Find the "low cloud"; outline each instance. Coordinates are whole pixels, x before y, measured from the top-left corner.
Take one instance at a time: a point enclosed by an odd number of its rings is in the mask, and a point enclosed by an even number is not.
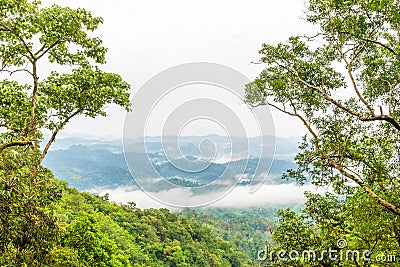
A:
[[[248,187],[242,186],[235,187],[232,191],[226,194],[222,191],[205,194],[195,194],[183,188],[167,190],[149,194],[132,187],[121,187],[114,189],[101,189],[91,191],[103,195],[108,193],[111,200],[120,203],[135,202],[139,208],[167,208],[171,210],[178,210],[180,209],[164,203],[184,203],[189,206],[198,205],[196,204],[213,202],[205,207],[242,208],[257,206],[295,205],[301,205],[305,202],[304,191],[318,192],[322,192],[327,190],[318,189],[314,186],[310,185],[302,186],[298,186],[294,184],[281,184],[279,185],[263,185],[255,192],[251,194]]]

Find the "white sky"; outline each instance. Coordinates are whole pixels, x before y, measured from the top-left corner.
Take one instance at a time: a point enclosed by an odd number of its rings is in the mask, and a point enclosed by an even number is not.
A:
[[[101,0],[91,1],[64,0],[52,1],[47,0],[42,3],[49,5],[56,3],[63,6],[80,7],[90,10],[93,14],[104,18],[104,23],[96,34],[103,39],[105,45],[109,50],[104,70],[117,73],[132,85],[132,93],[153,76],[166,69],[180,64],[192,62],[210,62],[222,64],[233,68],[241,72],[251,80],[255,78],[263,66],[249,63],[259,59],[258,52],[262,43],[275,43],[286,40],[290,35],[301,34],[312,31],[312,27],[300,18],[304,17],[305,5],[304,0],[283,0],[279,1],[263,0],[240,1],[230,0],[204,0],[200,1],[186,0],[142,0],[124,1],[120,0],[108,1]],[[109,107],[109,117],[92,119],[84,118],[77,118],[70,123],[65,132],[118,137],[122,136],[125,111],[116,107]],[[304,134],[304,129],[298,121],[273,112],[277,136],[298,136]]]

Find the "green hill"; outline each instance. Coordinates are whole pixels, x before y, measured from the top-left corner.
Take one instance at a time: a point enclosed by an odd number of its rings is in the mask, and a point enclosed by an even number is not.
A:
[[[186,216],[172,213],[166,209],[138,209],[133,202],[125,205],[108,201],[108,196],[100,196],[84,192],[79,192],[75,189],[69,188],[61,181],[60,186],[63,192],[62,198],[56,209],[56,215],[59,219],[59,224],[62,230],[57,247],[50,251],[52,258],[51,266],[199,266],[252,266],[250,257],[245,254],[241,248],[217,235],[211,228],[197,223]]]

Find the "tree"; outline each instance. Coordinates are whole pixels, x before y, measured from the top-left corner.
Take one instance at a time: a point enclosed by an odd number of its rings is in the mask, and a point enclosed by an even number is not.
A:
[[[45,242],[52,232],[45,229],[55,229],[55,220],[51,219],[51,208],[48,204],[60,198],[57,187],[51,186],[52,174],[40,165],[57,135],[71,119],[79,115],[90,117],[106,116],[105,107],[113,103],[130,110],[129,90],[130,86],[119,75],[102,71],[99,66],[105,63],[106,48],[102,46],[102,41],[91,34],[103,22],[102,18],[93,16],[88,10],[56,6],[42,7],[40,1],[0,0],[0,73],[3,78],[0,83],[0,195],[2,199],[0,206],[1,251],[20,251],[19,256],[29,244],[41,244],[25,254],[34,259],[39,259],[39,254],[46,252],[49,242]],[[61,72],[53,71],[46,77],[42,78],[45,73],[42,67],[45,62]],[[42,147],[43,131],[50,131],[50,138]],[[21,231],[30,237],[22,242],[18,236]],[[36,239],[32,237],[37,229],[43,231]],[[40,223],[36,225],[36,215],[41,218]],[[30,80],[29,84],[17,82]],[[20,265],[17,258],[15,264]]]
[[[306,194],[308,200],[300,215],[285,211],[280,213],[280,223],[272,234],[277,247],[289,250],[293,248],[292,240],[303,240],[307,248],[321,250],[333,247],[337,239],[346,239],[349,249],[371,250],[374,255],[398,254],[400,243],[400,179],[400,2],[396,0],[310,0],[307,7],[306,20],[319,28],[314,36],[292,36],[286,42],[275,45],[262,44],[260,64],[265,64],[265,68],[255,80],[246,86],[246,102],[253,106],[268,105],[277,110],[300,120],[308,131],[300,145],[301,152],[294,158],[299,168],[287,172],[284,178],[295,178],[300,184],[309,181],[318,186],[330,186],[333,190],[332,194]],[[320,263],[324,266],[348,266],[348,264],[337,262]],[[303,228],[297,233],[291,229],[292,221]],[[314,266],[312,262],[301,262],[300,266]],[[359,261],[355,264],[369,264]]]
[[[378,203],[394,214],[400,215],[399,191],[400,129],[399,89],[400,85],[400,3],[395,0],[361,0],[347,1],[325,0],[311,0],[308,7],[307,21],[319,26],[319,32],[313,36],[291,36],[287,42],[274,45],[263,44],[260,53],[262,57],[260,63],[266,63],[266,68],[255,81],[246,86],[246,101],[252,105],[268,105],[302,121],[310,134],[301,147],[303,152],[295,158],[300,168],[288,174],[301,182],[309,178],[318,185],[332,184],[339,193],[351,192],[355,183]]]

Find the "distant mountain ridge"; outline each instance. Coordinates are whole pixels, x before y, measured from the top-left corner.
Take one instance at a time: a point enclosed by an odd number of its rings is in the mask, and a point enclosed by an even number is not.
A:
[[[91,138],[69,137],[57,140],[53,149],[44,161],[44,165],[50,168],[58,178],[67,181],[71,186],[81,190],[90,190],[94,188],[114,188],[122,186],[137,186],[126,164],[121,140],[95,139]],[[230,163],[227,175],[235,176],[241,169],[246,174],[250,172],[257,166],[257,161],[261,162],[259,172],[268,172],[268,166],[263,166],[263,158],[235,159],[228,162],[208,162],[209,166],[206,171],[190,173],[179,170],[165,156],[162,152],[162,148],[168,145],[174,137],[163,137],[163,144],[159,143],[160,137],[150,137],[145,139],[148,154],[135,152],[135,143],[143,142],[143,140],[128,140],[133,144],[129,146],[132,151],[126,152],[130,159],[134,162],[135,172],[143,178],[147,177],[152,178],[155,170],[149,170],[144,163],[151,160],[156,171],[170,182],[179,186],[194,187],[210,183],[224,171]],[[267,183],[272,184],[289,183],[281,179],[281,175],[288,169],[297,168],[291,159],[297,151],[297,138],[283,138],[277,137],[276,142],[276,157],[271,167]],[[185,157],[194,160],[199,156],[198,144],[207,137],[201,136],[189,136],[180,138],[180,148]],[[151,187],[154,191],[169,189],[170,183],[164,180],[154,182]],[[213,141],[218,140],[217,149],[226,147],[228,139],[222,136],[213,136]],[[235,138],[234,142],[253,143],[256,137],[248,141],[244,138]],[[240,185],[246,185],[245,179]]]
[[[103,138],[91,136],[81,136],[78,135],[74,136],[67,136],[56,139],[51,148],[53,150],[67,149],[74,145],[84,145],[90,147],[90,149],[104,149],[116,153],[123,151],[123,140],[114,138]],[[278,137],[266,136],[267,141],[274,137],[275,143],[275,151],[276,155],[293,155],[299,152],[298,147],[298,142],[302,139],[299,137]],[[213,140],[220,144],[221,146],[230,142],[230,138],[225,136],[213,135],[209,135],[205,136],[185,136],[179,137],[179,142],[184,145],[192,145],[198,149],[195,144],[199,144],[201,140],[208,138]],[[158,151],[162,148],[162,144],[160,143],[161,137],[157,136],[150,136],[146,137],[133,139],[126,139],[125,142],[137,143],[141,143],[144,139],[148,145],[149,152],[153,153]],[[243,137],[232,137],[232,142],[245,143],[249,142],[250,147],[254,144],[258,144],[261,137],[250,137],[248,140]],[[164,145],[170,143],[178,137],[174,136],[164,136],[162,139]]]

